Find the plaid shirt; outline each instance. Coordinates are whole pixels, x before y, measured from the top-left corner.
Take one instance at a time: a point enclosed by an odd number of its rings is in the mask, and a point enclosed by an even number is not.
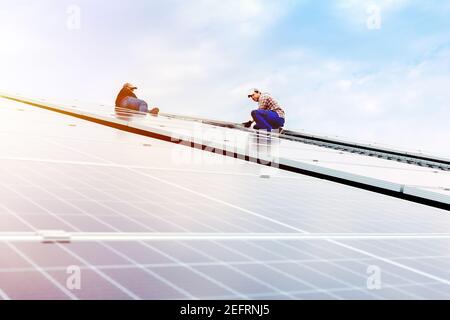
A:
[[[281,118],[285,118],[285,113],[284,111],[279,105],[269,94],[265,93],[262,93],[260,97],[258,103],[258,108],[261,109],[275,111]]]

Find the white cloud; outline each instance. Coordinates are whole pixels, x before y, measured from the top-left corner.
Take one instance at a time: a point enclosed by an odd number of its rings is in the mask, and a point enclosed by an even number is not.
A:
[[[336,0],[336,14],[346,21],[351,24],[362,26],[366,26],[368,18],[374,13],[370,8],[375,8],[379,9],[380,16],[382,21],[389,19],[390,15],[401,9],[402,9],[411,4],[412,0]]]
[[[274,1],[268,0],[230,0],[226,1],[214,0],[199,0],[197,1],[182,1],[179,7],[175,8],[176,20],[185,28],[192,28],[198,30],[212,28],[213,33],[217,36],[224,32],[234,36],[257,36],[284,14],[286,10],[293,1],[287,0]]]
[[[274,81],[270,85],[286,106],[289,126],[323,134],[346,136],[352,139],[359,139],[399,146],[411,149],[424,149],[434,153],[450,156],[450,147],[444,142],[450,140],[450,130],[448,123],[450,116],[450,50],[443,48],[440,52],[416,65],[395,65],[387,66],[375,73],[362,74],[363,67],[352,62],[336,61],[331,63],[319,57],[307,57],[297,67],[287,66],[278,72],[287,80],[282,82]]]
[[[337,0],[337,4],[340,8],[348,10],[362,9],[365,10],[369,6],[375,5],[386,11],[391,10],[400,9],[412,1],[410,0]]]
[[[135,82],[139,87],[139,95],[165,111],[244,122],[255,105],[244,96],[249,88],[257,87],[272,93],[287,110],[287,127],[325,134],[347,136],[353,139],[370,140],[408,147],[422,147],[437,153],[450,154],[450,150],[442,150],[443,141],[450,140],[448,125],[450,93],[450,53],[440,46],[444,37],[431,40],[436,49],[417,65],[389,65],[373,73],[365,72],[365,64],[326,57],[305,48],[293,46],[285,50],[270,50],[270,54],[258,54],[254,48],[264,40],[265,31],[272,27],[290,10],[293,1],[250,0],[244,1],[233,0],[229,2],[200,0],[195,2],[181,1],[180,5],[158,4],[165,13],[164,24],[137,30],[137,34],[126,38],[115,25],[110,27],[111,37],[96,34],[95,23],[83,20],[82,33],[70,33],[60,28],[49,35],[49,26],[59,23],[64,27],[65,10],[47,17],[47,28],[32,28],[36,21],[31,14],[41,17],[49,8],[40,7],[18,23],[14,23],[15,15],[7,22],[1,21],[0,33],[9,39],[11,47],[0,52],[0,66],[2,70],[0,89],[8,88],[35,96],[76,98],[80,100],[91,100],[112,104],[117,90],[124,81]],[[348,14],[364,8],[369,1],[348,1],[339,9]],[[382,1],[382,7],[393,12],[408,3],[404,1]],[[83,13],[94,15],[83,6]],[[17,40],[11,35],[12,30],[16,30]],[[417,51],[424,46],[419,43]],[[0,18],[9,16],[1,13]],[[429,43],[425,38],[421,43]]]

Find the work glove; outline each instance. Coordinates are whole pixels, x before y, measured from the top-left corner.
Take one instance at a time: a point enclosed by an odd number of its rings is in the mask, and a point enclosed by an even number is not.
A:
[[[242,125],[246,128],[250,128],[253,122],[253,121],[250,120],[250,121],[242,123]]]

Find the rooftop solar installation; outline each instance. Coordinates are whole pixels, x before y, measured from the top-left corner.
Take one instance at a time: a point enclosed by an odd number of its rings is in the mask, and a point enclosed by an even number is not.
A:
[[[10,97],[15,100],[28,102],[34,105],[99,122],[108,125],[169,141],[192,145],[214,152],[265,163],[275,167],[344,183],[416,201],[423,202],[444,208],[450,205],[450,160],[441,158],[431,159],[426,155],[420,155],[427,160],[419,166],[392,160],[377,157],[377,153],[361,154],[341,151],[286,139],[279,135],[269,136],[259,133],[251,132],[196,122],[181,120],[173,117],[163,116],[154,118],[150,122],[146,116],[136,117],[123,110],[112,113],[111,108],[99,107],[82,108],[77,106],[53,105],[47,102],[25,99],[18,97]],[[418,156],[418,153],[404,152],[404,157],[410,162],[408,155]]]
[[[0,98],[1,135],[0,152],[0,298],[7,299],[426,299],[450,299],[450,215],[445,206],[449,203],[449,172],[444,168],[426,167],[307,144],[277,136],[217,126],[175,117],[131,114],[106,107],[91,107],[84,104],[52,104],[42,101],[24,103]],[[80,269],[81,285],[75,289],[67,284],[71,270]],[[371,276],[377,269],[381,275],[380,286],[373,287],[368,284]]]

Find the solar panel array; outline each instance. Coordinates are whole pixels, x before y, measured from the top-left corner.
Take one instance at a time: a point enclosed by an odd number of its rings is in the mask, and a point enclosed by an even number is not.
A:
[[[0,241],[0,297],[6,299],[308,299],[398,299],[450,298],[449,215],[446,211],[331,182],[271,168],[125,132],[30,106],[1,99],[0,104],[1,129],[0,158],[0,236],[7,240]],[[42,230],[60,230],[70,233],[148,234],[163,235],[163,239],[129,241],[118,238],[114,241],[71,241],[67,243],[13,240],[15,235],[44,232]],[[173,129],[192,128],[190,123],[148,117],[133,120]],[[318,236],[304,239],[257,239],[260,234],[292,234]],[[73,288],[69,283],[74,270],[80,270],[80,287]],[[332,234],[355,235],[352,239],[335,239]],[[184,240],[170,239],[174,233],[187,235]],[[379,234],[378,238],[366,239],[360,234]],[[211,234],[223,234],[223,239],[207,238]],[[381,286],[371,284],[375,273]],[[201,239],[188,238],[197,234],[206,235]],[[411,234],[409,238],[394,238],[406,233]],[[308,150],[299,144],[298,149]]]
[[[369,154],[361,154],[332,149],[311,144],[283,139],[279,139],[277,135],[266,136],[261,134],[211,125],[209,120],[204,123],[197,121],[186,121],[182,118],[169,115],[154,118],[150,122],[146,116],[137,116],[121,110],[112,111],[111,107],[92,105],[81,103],[81,107],[69,103],[55,104],[40,100],[32,100],[23,97],[7,95],[12,99],[28,102],[40,107],[84,118],[112,126],[118,126],[125,130],[147,134],[156,135],[160,138],[164,137],[170,141],[176,141],[180,140],[189,145],[193,143],[198,146],[203,146],[206,150],[218,152],[225,151],[241,158],[257,159],[266,163],[271,162],[279,167],[296,172],[307,173],[334,181],[339,180],[341,183],[360,186],[371,190],[375,188],[380,192],[384,192],[398,197],[432,205],[441,208],[450,206],[450,172],[444,164],[442,169],[432,167],[413,165],[400,161],[390,160],[385,157],[380,158]],[[439,157],[439,161],[450,163],[450,161]]]

